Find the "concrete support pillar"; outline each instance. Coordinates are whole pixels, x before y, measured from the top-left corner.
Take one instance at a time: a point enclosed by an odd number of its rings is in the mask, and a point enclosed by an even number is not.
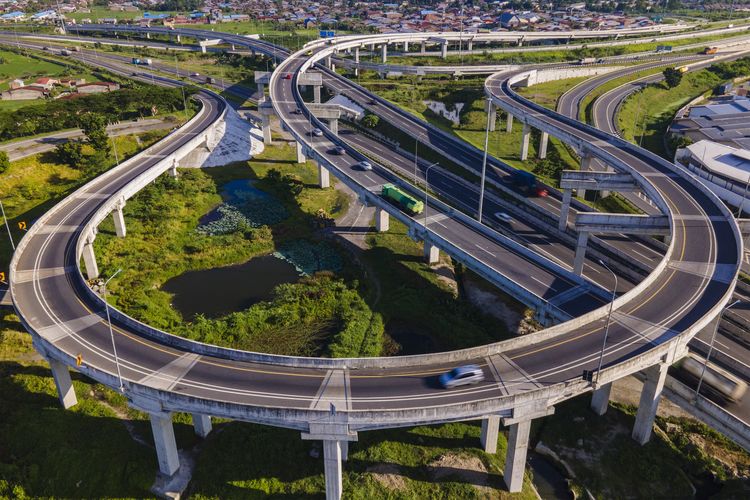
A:
[[[523,161],[527,160],[528,156],[529,143],[530,137],[530,128],[528,124],[524,123],[523,125],[521,151],[520,154],[520,159]]]
[[[387,62],[387,43],[383,43],[381,46],[381,63],[384,64]]]
[[[513,122],[514,119],[512,114],[509,111],[507,114],[506,129],[507,134],[512,132]]]
[[[583,275],[582,274],[585,257],[589,235],[589,231],[579,231],[579,234],[576,249],[574,260],[573,269],[573,273],[579,276]]]
[[[167,476],[173,476],[178,470],[180,466],[173,426],[171,417],[171,413],[150,413],[150,421],[159,465],[159,469],[161,473]]]
[[[319,186],[321,189],[330,187],[330,175],[328,170],[318,161],[319,182]]]
[[[349,441],[340,441],[341,457],[342,461],[348,461],[349,443]]]
[[[581,161],[580,170],[583,171],[591,171],[591,162],[593,157],[589,153],[584,153],[581,157]],[[585,198],[586,194],[586,190],[584,189],[577,190],[577,195],[581,198]]]
[[[265,85],[262,83],[257,83],[258,102],[260,103],[265,101]]]
[[[493,454],[497,452],[497,444],[499,432],[500,421],[500,417],[496,415],[491,415],[482,419],[480,439],[481,446],[486,453],[491,453]]]
[[[409,43],[408,41],[404,41],[403,52],[406,53],[409,51]]]
[[[207,415],[193,413],[192,418],[195,432],[199,437],[204,438],[208,436],[212,430],[212,426],[211,417]]]
[[[423,242],[424,249],[424,253],[425,259],[428,264],[436,264],[439,260],[439,248],[433,245],[426,241]]]
[[[489,125],[489,131],[494,132],[496,127],[497,113],[497,109],[495,105],[490,101],[488,101],[487,106],[487,111],[489,115],[488,121]]]
[[[304,153],[302,144],[300,142],[296,142],[297,163],[305,163],[306,159]]]
[[[342,450],[341,441],[333,440],[323,440],[324,465],[326,492],[326,500],[340,500],[342,493]]]
[[[506,459],[504,470],[504,480],[510,493],[520,492],[522,488],[530,430],[531,420],[526,420],[511,425],[509,431]]]
[[[174,178],[176,178],[178,177],[178,173],[177,169],[178,167],[176,161],[169,169],[169,175]]]
[[[181,35],[177,34],[179,35],[176,35],[176,39],[177,43],[181,43]]]
[[[359,64],[360,60],[360,51],[359,47],[355,47],[354,50],[354,62]],[[359,68],[355,66],[354,72],[355,76],[359,76]]]
[[[202,44],[200,44],[201,51],[204,55],[207,52],[206,45]]]
[[[632,438],[641,445],[646,444],[650,439],[653,425],[660,400],[661,394],[667,374],[668,364],[664,363],[659,363],[642,371],[646,376],[641,394],[640,401],[632,434]]]
[[[126,226],[123,213],[123,206],[118,206],[112,213],[113,217],[116,236],[121,238],[126,236]]]
[[[469,40],[467,43],[467,49],[470,53],[473,49],[473,40]]]
[[[610,383],[603,385],[597,389],[592,393],[591,408],[597,415],[604,415],[607,411],[612,385],[613,384]]]
[[[377,232],[385,232],[389,230],[389,214],[384,210],[377,207],[375,215],[375,223]]]
[[[538,154],[538,159],[542,159],[546,158],[547,152],[548,143],[549,135],[547,132],[541,132]]]
[[[426,52],[426,42],[422,41],[420,45],[420,53],[423,54]]]
[[[338,119],[328,119],[329,128],[332,133],[337,136],[338,136]]]
[[[87,278],[90,279],[94,279],[99,276],[99,272],[93,246],[93,240],[89,240],[84,244],[82,253],[86,270]]]
[[[262,128],[264,144],[268,145],[272,144],[271,130],[270,115],[262,114]]]
[[[149,39],[151,39],[151,33],[147,32],[146,34],[146,38]]]
[[[235,44],[230,44],[231,50],[231,51],[235,51],[236,49]]]
[[[63,408],[67,409],[77,404],[77,399],[68,368],[65,364],[53,359],[48,359],[57,391],[59,400]]]
[[[318,103],[317,104],[321,103],[321,86],[319,85],[314,85],[313,88],[314,99],[314,103]]]
[[[572,189],[564,189],[563,194],[561,210],[558,227],[559,231],[565,231],[567,227],[567,221],[571,202],[572,196]]]
[[[447,41],[443,41],[442,43],[441,41],[441,57],[444,59],[448,58],[447,57],[448,47],[448,43]]]

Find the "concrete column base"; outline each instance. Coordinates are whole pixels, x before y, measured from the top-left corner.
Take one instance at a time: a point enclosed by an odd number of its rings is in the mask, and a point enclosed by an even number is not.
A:
[[[641,445],[646,444],[650,439],[655,418],[664,384],[667,374],[668,364],[664,363],[659,363],[642,371],[646,376],[641,394],[640,401],[632,434],[632,438]]]
[[[377,207],[375,217],[375,223],[377,232],[385,232],[389,230],[389,214],[384,210]]]
[[[321,103],[321,86],[319,85],[314,85],[313,87],[314,103]]]
[[[491,453],[493,454],[497,452],[497,446],[500,422],[500,417],[496,415],[491,415],[482,419],[480,439],[481,446],[486,453]]]
[[[57,391],[59,400],[63,408],[67,409],[77,404],[77,399],[68,368],[65,364],[53,359],[49,359],[48,362],[50,366]]]
[[[384,64],[387,62],[387,44],[383,44],[381,47],[381,63]]]
[[[336,136],[338,136],[338,119],[329,119],[328,122],[330,131]]]
[[[559,231],[565,231],[567,228],[567,222],[572,196],[572,189],[564,189],[560,216],[558,226]]]
[[[511,425],[509,432],[505,466],[504,469],[504,480],[509,492],[513,493],[518,492],[522,489],[530,430],[531,420],[526,420]]]
[[[94,279],[99,276],[99,272],[93,246],[93,241],[89,241],[84,244],[82,253],[87,276],[88,279]]]
[[[342,495],[342,464],[341,441],[331,440],[323,440],[324,466],[326,490],[326,500],[340,500]]]
[[[330,175],[329,171],[318,162],[319,182],[319,186],[321,189],[330,187]]]
[[[171,417],[171,413],[150,413],[150,421],[159,465],[159,469],[161,473],[167,476],[173,476],[178,470],[180,466],[175,437]]]
[[[439,248],[425,241],[424,244],[424,251],[425,261],[429,264],[436,264],[439,260]]]
[[[441,42],[441,58],[445,59],[447,58],[448,46],[447,42],[443,42],[442,44]]]
[[[297,163],[304,163],[306,162],[306,158],[303,151],[303,147],[301,143],[297,142],[296,143]]]
[[[123,211],[123,207],[118,207],[112,212],[114,223],[116,236],[121,238],[126,236],[126,227],[124,219]]]
[[[262,83],[257,83],[258,102],[260,103],[264,101],[265,101],[265,93],[264,88],[265,90],[265,85]]]
[[[582,274],[589,235],[588,231],[580,231],[579,233],[574,260],[573,269],[573,273],[579,276],[583,275]]]
[[[263,114],[262,117],[262,128],[264,144],[268,145],[272,144],[271,127],[270,120],[270,116]]]
[[[601,416],[605,414],[607,410],[612,388],[612,384],[609,383],[602,386],[593,392],[591,402],[591,408],[597,415]]]
[[[522,138],[521,150],[520,155],[520,159],[523,161],[527,160],[528,156],[529,143],[530,137],[530,128],[528,124],[524,123],[523,125]]]
[[[549,135],[547,132],[541,132],[540,143],[538,153],[538,159],[542,159],[546,158],[547,152],[548,143]]]
[[[210,415],[197,414],[193,413],[192,415],[193,423],[196,435],[203,438],[207,437],[210,433],[212,429],[212,424]]]
[[[512,114],[509,112],[507,113],[506,126],[506,131],[507,133],[511,133],[512,131],[514,118]]]
[[[496,128],[497,113],[497,109],[495,105],[490,101],[488,101],[488,107],[487,105],[489,115],[488,119],[489,129],[490,132],[494,132]]]

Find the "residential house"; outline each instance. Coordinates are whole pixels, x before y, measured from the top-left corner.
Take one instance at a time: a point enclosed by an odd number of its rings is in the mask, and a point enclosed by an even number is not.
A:
[[[10,89],[0,94],[0,99],[5,100],[25,100],[40,99],[44,98],[49,94],[48,90],[42,87],[30,85],[15,89]]]

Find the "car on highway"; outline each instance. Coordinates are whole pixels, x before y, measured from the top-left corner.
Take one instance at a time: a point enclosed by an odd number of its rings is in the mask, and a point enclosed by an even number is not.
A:
[[[495,218],[499,221],[503,223],[509,224],[513,222],[513,218],[508,214],[504,212],[497,212],[493,214]]]
[[[297,108],[291,112],[295,115],[300,115],[302,114],[302,110],[298,108]]]
[[[363,160],[356,164],[355,166],[361,170],[366,171],[372,171],[373,167],[371,163],[365,160]]]
[[[378,103],[376,100],[372,99],[368,101],[368,105],[374,106],[379,104]]]
[[[323,132],[322,130],[318,128],[314,128],[310,133],[311,136],[317,137],[321,137],[323,136]]]
[[[287,80],[291,80],[292,78],[292,74],[290,73],[288,73],[283,76],[283,79]]]
[[[341,146],[337,146],[330,150],[330,154],[341,155],[345,154],[346,150]]]
[[[484,374],[479,366],[475,365],[463,365],[455,368],[443,374],[439,378],[439,383],[443,388],[448,389],[464,385],[476,384],[484,380]]]
[[[549,194],[548,190],[544,188],[538,187],[536,190],[536,195],[540,197],[547,197]]]
[[[196,77],[201,75],[197,72],[192,72],[189,76]]]

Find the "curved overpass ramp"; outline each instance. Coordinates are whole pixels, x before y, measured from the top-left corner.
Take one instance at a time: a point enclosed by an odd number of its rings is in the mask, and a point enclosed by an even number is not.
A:
[[[187,126],[150,149],[81,188],[37,221],[22,241],[12,261],[10,279],[14,305],[25,327],[31,332],[36,348],[49,359],[63,404],[75,403],[66,366],[76,366],[76,357],[83,359],[79,371],[126,394],[132,405],[151,414],[161,471],[171,476],[179,466],[169,418],[172,411],[191,412],[205,430],[207,414],[298,429],[308,438],[325,441],[327,492],[332,499],[341,496],[341,455],[359,430],[479,418],[484,418],[483,436],[489,450],[500,418],[512,429],[505,477],[511,491],[520,489],[525,453],[523,442],[533,418],[550,413],[555,403],[592,389],[592,382],[581,378],[583,370],[596,371],[603,351],[602,368],[596,375],[597,387],[651,365],[658,379],[672,361],[681,356],[690,337],[717,315],[731,293],[741,248],[738,229],[721,204],[697,185],[641,150],[538,109],[518,98],[500,78],[489,80],[493,100],[566,138],[587,143],[596,154],[633,166],[633,173],[668,206],[674,235],[666,260],[648,280],[615,301],[616,315],[610,324],[606,307],[534,335],[492,345],[448,353],[394,358],[348,359],[293,358],[235,351],[188,341],[146,326],[112,309],[112,333],[108,327],[103,301],[87,287],[78,263],[83,256],[88,275],[96,265],[90,250],[97,224],[154,177],[169,169],[172,158],[201,139],[221,117],[224,101],[206,92],[200,96],[204,109]],[[328,53],[323,43],[310,58],[300,51],[283,62],[270,80],[274,107],[296,138],[326,167],[369,192],[368,201],[384,204],[368,181],[348,174],[350,165],[328,155],[325,143],[315,144],[309,133],[308,119],[302,119],[292,111],[303,104],[295,83],[299,72]],[[464,253],[465,258],[485,261],[482,251],[502,260],[505,250],[471,248],[481,230],[462,218],[452,239],[427,230],[427,220],[417,236]],[[436,376],[457,363],[477,363],[485,373],[487,381],[469,388],[446,392],[434,386]],[[648,439],[654,404],[639,414],[638,439]],[[452,215],[448,208],[431,199],[435,216]],[[393,214],[418,228],[419,222],[402,213]],[[289,81],[278,76],[287,71],[296,76]],[[339,143],[329,132],[323,141]],[[605,331],[609,338],[602,351]]]

